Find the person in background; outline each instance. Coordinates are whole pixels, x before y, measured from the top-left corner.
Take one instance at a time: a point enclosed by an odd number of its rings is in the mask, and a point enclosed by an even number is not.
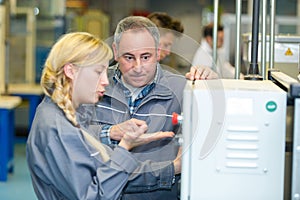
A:
[[[200,47],[197,50],[193,58],[192,65],[200,65],[207,66],[212,68],[214,67],[220,78],[226,78],[233,79],[235,76],[235,68],[226,60],[225,55],[225,49],[223,48],[224,38],[224,29],[222,25],[218,25],[217,28],[217,64],[214,63],[213,58],[213,30],[214,26],[211,22],[203,28],[203,38],[201,41]],[[240,77],[240,79],[243,79],[243,75],[241,72]]]
[[[147,16],[159,29],[160,33],[160,37],[159,46],[161,50],[160,51],[160,58],[158,59],[162,60],[166,57],[171,54],[171,49],[175,39],[181,37],[181,35],[184,31],[184,28],[182,24],[179,20],[175,19],[166,13],[162,12],[153,12]]]
[[[126,184],[132,180],[136,182],[145,182],[157,187],[165,183],[164,174],[175,173],[180,173],[181,167],[180,156],[173,161],[156,163],[149,161],[140,162],[128,151],[135,147],[160,139],[174,136],[173,132],[159,132],[152,134],[144,134],[148,128],[147,124],[143,121],[136,119],[131,120],[131,130],[123,130],[119,143],[112,149],[104,144],[100,143],[97,134],[88,131],[90,115],[85,111],[83,104],[95,104],[105,93],[105,88],[108,84],[107,71],[109,61],[112,57],[111,49],[103,41],[88,33],[80,32],[64,34],[52,48],[45,64],[41,79],[41,85],[45,93],[45,97],[38,107],[33,122],[26,145],[27,162],[29,167],[33,186],[38,199],[68,199],[72,200],[77,199],[119,199]],[[106,111],[102,113],[96,113],[100,116],[106,116]]]
[[[160,55],[159,60],[163,69],[165,69],[177,74],[182,74],[182,75],[188,71],[186,66],[184,67],[177,62],[175,63],[171,61],[178,61],[179,58],[175,56],[171,60],[166,58],[170,56],[173,44],[174,44],[175,40],[181,38],[182,34],[183,34],[184,30],[183,24],[178,20],[164,12],[152,12],[154,13],[150,13],[147,17],[148,18],[157,26],[160,32],[160,43],[159,41]]]
[[[183,92],[186,82],[186,78],[191,80],[198,79],[207,79],[218,78],[217,74],[207,67],[192,67],[185,77],[162,69],[159,62],[160,50],[159,46],[160,36],[158,28],[152,21],[145,17],[135,16],[130,16],[121,20],[118,24],[114,34],[114,39],[112,47],[114,52],[114,58],[118,63],[114,66],[110,67],[108,73],[110,83],[102,100],[95,105],[96,113],[91,128],[99,129],[100,135],[100,139],[103,143],[113,146],[119,144],[125,133],[133,129],[132,120],[140,120],[145,121],[148,126],[148,132],[153,133],[163,131],[171,131],[178,135],[181,131],[179,125],[172,125],[172,112],[181,113],[182,111]],[[167,173],[161,173],[161,181],[160,185],[156,185],[151,182],[138,182],[126,186],[123,192],[122,199],[138,200],[145,199],[149,199],[153,200],[160,199],[177,199],[179,194],[178,183],[180,176],[176,174],[174,170],[171,170]],[[175,139],[169,138],[164,138],[132,149],[131,151],[139,161],[151,160],[155,162],[164,162],[174,160],[180,151],[179,145]]]

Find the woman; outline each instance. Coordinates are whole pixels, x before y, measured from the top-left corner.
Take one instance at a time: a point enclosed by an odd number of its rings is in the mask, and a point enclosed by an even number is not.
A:
[[[124,187],[133,175],[135,181],[139,179],[146,181],[159,181],[159,172],[164,173],[164,170],[174,170],[180,167],[180,159],[165,164],[146,162],[140,163],[127,151],[134,147],[143,144],[165,137],[173,137],[173,132],[161,132],[157,134],[144,134],[148,128],[144,121],[138,120],[131,120],[135,125],[131,133],[125,133],[118,146],[113,150],[98,141],[93,134],[87,132],[89,116],[80,104],[94,104],[104,95],[105,88],[108,84],[107,69],[112,53],[108,45],[91,34],[80,32],[64,34],[52,48],[46,61],[41,80],[41,85],[45,93],[45,97],[37,109],[27,142],[27,160],[31,175],[34,189],[38,199],[118,199]],[[156,166],[164,166],[159,168]]]

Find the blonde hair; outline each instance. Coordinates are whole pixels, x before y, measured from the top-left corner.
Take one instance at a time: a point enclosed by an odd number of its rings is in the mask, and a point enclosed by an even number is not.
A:
[[[112,52],[109,46],[101,40],[93,35],[85,32],[75,32],[71,33],[68,33],[60,37],[60,38],[53,46],[46,60],[41,79],[41,85],[46,95],[50,97],[64,112],[67,119],[75,126],[80,127],[76,119],[76,111],[72,103],[72,86],[71,81],[64,73],[64,66],[67,64],[72,64],[79,67],[86,67],[100,63],[104,60],[110,60],[112,57]],[[102,155],[103,160],[107,160],[108,156],[104,147],[101,143],[85,131],[81,129],[82,132],[85,137]]]

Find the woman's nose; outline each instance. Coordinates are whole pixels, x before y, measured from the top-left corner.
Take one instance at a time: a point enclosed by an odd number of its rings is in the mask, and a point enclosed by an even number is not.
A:
[[[109,82],[108,77],[106,72],[105,74],[103,74],[100,78],[100,79],[99,83],[103,86],[108,86],[109,84]]]

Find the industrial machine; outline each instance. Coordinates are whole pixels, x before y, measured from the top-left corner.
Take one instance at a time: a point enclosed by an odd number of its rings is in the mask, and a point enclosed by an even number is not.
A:
[[[273,81],[277,85],[285,91],[287,92],[287,109],[286,132],[286,143],[285,176],[285,200],[295,200],[300,199],[300,137],[300,123],[299,119],[300,115],[300,84],[297,79],[295,79],[281,72],[276,71],[270,71],[269,75],[269,79]]]
[[[299,74],[300,70],[299,65],[300,41],[300,36],[292,35],[276,35],[274,42],[274,68],[286,74],[295,79],[296,79]],[[247,67],[251,61],[251,53],[252,43],[251,34],[247,33],[248,34],[243,34],[243,60]],[[267,36],[266,51],[266,61],[269,62],[269,49],[270,41],[269,36]],[[261,39],[259,39],[258,48],[258,62],[261,63]]]
[[[217,200],[221,199],[240,200],[264,200],[269,199],[276,200],[282,200],[284,193],[285,135],[285,129],[287,93],[269,80],[259,81],[221,79],[204,81],[188,82],[184,91],[183,145],[181,195],[181,200]]]

